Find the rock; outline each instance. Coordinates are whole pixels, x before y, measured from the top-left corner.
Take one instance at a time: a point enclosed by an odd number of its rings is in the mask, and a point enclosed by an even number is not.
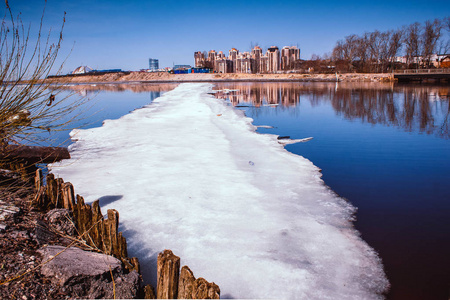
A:
[[[73,247],[69,248],[63,252],[65,248],[60,246],[47,246],[37,250],[42,256],[42,263],[52,258],[53,259],[42,266],[40,271],[42,275],[50,277],[51,281],[63,286],[73,297],[91,299],[105,298],[109,299],[116,298],[128,299],[137,297],[140,287],[140,279],[139,274],[135,271],[125,274],[120,260],[108,255],[86,251]]]
[[[48,221],[49,225],[58,231],[70,236],[74,236],[76,229],[73,222],[73,217],[72,212],[67,209],[53,209],[46,213],[44,217],[45,220]]]
[[[1,224],[0,222],[0,233],[1,233],[5,232],[8,228],[8,226],[4,224]]]
[[[96,284],[91,284],[89,291],[85,297],[88,299],[97,299],[101,298],[110,299],[133,299],[137,296],[139,289],[139,284],[140,280],[139,275],[135,270],[127,274],[120,274],[114,277],[114,284],[112,281],[100,280],[95,283]]]
[[[15,219],[15,218],[20,212],[21,211],[19,207],[16,207],[7,203],[3,201],[0,201],[0,221],[4,221],[13,218],[11,219]]]
[[[107,277],[111,270],[117,272],[117,269],[121,268],[121,262],[114,257],[98,253],[84,251],[75,247],[71,247],[61,253],[66,248],[61,246],[47,246],[37,250],[42,256],[42,261],[43,263],[52,258],[52,260],[44,264],[41,268],[41,273],[45,276],[52,277],[51,280],[58,283],[60,285],[65,285],[70,281],[77,281],[84,278],[95,277]]]

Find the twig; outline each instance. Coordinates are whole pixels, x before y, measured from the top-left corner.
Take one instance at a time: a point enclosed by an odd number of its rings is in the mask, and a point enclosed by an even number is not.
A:
[[[109,268],[112,280],[113,286],[113,299],[116,299],[115,287],[115,283],[111,268],[110,264],[109,267]]]

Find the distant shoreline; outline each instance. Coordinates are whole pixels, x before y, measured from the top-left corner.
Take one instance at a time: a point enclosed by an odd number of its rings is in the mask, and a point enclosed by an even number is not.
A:
[[[389,73],[369,73],[356,73],[334,74],[297,74],[293,73],[289,74],[245,74],[237,73],[215,74],[172,74],[160,72],[156,73],[132,72],[127,73],[119,72],[117,73],[111,73],[68,77],[64,76],[45,79],[46,83],[76,84],[87,83],[95,84],[118,83],[168,83],[191,82],[334,82],[338,81],[345,82],[390,82],[394,81],[393,75]]]

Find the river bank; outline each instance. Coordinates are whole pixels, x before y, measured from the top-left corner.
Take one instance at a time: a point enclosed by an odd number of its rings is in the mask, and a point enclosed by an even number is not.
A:
[[[293,73],[289,74],[245,74],[237,73],[215,74],[173,74],[162,72],[149,73],[143,72],[118,72],[99,75],[65,76],[53,77],[45,80],[48,82],[55,83],[107,83],[111,82],[120,83],[132,83],[136,82],[147,83],[162,83],[185,82],[275,82],[273,81],[282,82],[284,81],[289,82],[333,82],[337,81],[348,82],[387,82],[394,81],[392,74],[388,73],[380,74],[358,73],[332,74],[297,74]]]

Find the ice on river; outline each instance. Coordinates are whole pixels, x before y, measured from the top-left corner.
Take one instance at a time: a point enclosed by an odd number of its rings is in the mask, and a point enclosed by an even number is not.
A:
[[[279,144],[276,136],[256,133],[251,119],[232,107],[208,94],[213,85],[205,83],[184,83],[157,99],[151,104],[115,120],[106,120],[101,128],[72,131],[71,136],[76,141],[70,148],[72,158],[51,167],[54,173],[74,184],[76,191],[89,202],[99,199],[103,209],[116,208],[120,214],[120,228],[127,238],[130,254],[139,256],[145,276],[154,282],[156,274],[155,262],[157,254],[164,249],[170,249],[181,258],[182,265],[188,265],[195,274],[220,285],[222,297],[246,298],[309,299],[378,299],[388,284],[379,259],[374,251],[360,238],[350,222],[354,208],[324,185],[318,168],[308,160],[287,151]]]

